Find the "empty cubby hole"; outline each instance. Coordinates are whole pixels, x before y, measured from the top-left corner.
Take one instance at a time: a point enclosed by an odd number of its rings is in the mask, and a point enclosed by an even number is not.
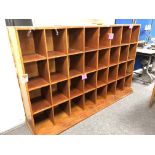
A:
[[[69,96],[69,92],[68,81],[68,80],[61,82],[60,82],[52,85],[52,97],[53,103],[52,101],[53,105],[57,105],[64,102],[68,100]]]
[[[101,69],[107,67],[109,64],[110,50],[111,49],[102,49],[104,50],[99,50],[98,55],[98,69]]]
[[[32,109],[33,114],[36,114],[45,110],[51,107],[52,102],[51,97],[50,87],[48,86],[46,87],[41,88],[34,90],[30,91],[30,98]]]
[[[49,59],[49,67],[50,71],[51,83],[54,84],[52,83],[60,82],[66,80],[68,76],[67,77],[68,71],[67,65],[68,67],[67,62],[67,57],[58,57],[60,58],[55,58]]]
[[[136,52],[137,44],[130,44],[129,51],[128,60],[135,59],[136,55]]]
[[[30,62],[42,60],[46,59],[46,51],[45,44],[44,31],[42,30],[18,30],[18,33],[20,45],[23,58],[23,62],[25,63]]]
[[[118,73],[117,69],[118,71],[118,66],[116,65],[117,66],[113,66],[109,68],[108,77],[108,82],[110,82],[115,81],[117,77],[117,71]]]
[[[136,25],[138,26],[133,26],[132,31],[130,43],[131,41],[131,43],[138,42],[139,33],[140,29],[140,26]]]
[[[134,65],[134,60],[130,60],[132,61],[128,61],[127,64],[126,74],[129,75],[127,74],[132,74],[133,73]]]
[[[97,84],[96,79],[97,73],[96,72],[92,72],[92,73],[87,74],[87,78],[85,80],[85,92],[87,92],[92,90],[96,88],[96,82]]]
[[[125,79],[123,78],[117,81],[116,91],[117,90],[123,90],[124,89]]]
[[[97,87],[99,87],[103,85],[106,85],[108,81],[108,68],[105,69],[99,70],[98,69],[97,80]]]
[[[83,73],[84,63],[83,54],[75,54],[77,55],[73,55],[69,56],[69,69],[70,77],[72,77],[80,75]]]
[[[35,129],[37,133],[44,131],[46,125],[46,128],[50,128],[54,127],[54,118],[52,109],[48,109],[46,110],[36,114],[35,116],[34,114],[34,117]]]
[[[95,51],[91,52],[85,53],[85,72],[88,72],[86,73],[93,71],[97,69],[97,51]]]
[[[73,98],[78,96],[82,94],[83,92],[83,88],[84,86],[83,81],[81,76],[77,77],[70,79],[70,98]]]
[[[116,82],[114,82],[109,84],[108,83],[107,91],[107,95],[115,95],[116,91]]]
[[[85,51],[94,50],[94,49],[98,49],[98,43],[99,33],[99,29],[97,28],[85,28]]]
[[[120,55],[120,59],[119,60],[120,62],[124,62],[127,61],[128,57],[129,50],[129,46],[128,45],[126,46],[121,46]]]
[[[132,79],[132,75],[130,75],[126,77],[125,80],[125,87],[131,87]]]
[[[46,30],[46,40],[48,55],[49,58],[51,58],[63,56],[67,54],[66,38],[66,29],[48,29],[50,30]]]
[[[50,85],[49,84],[49,79],[48,70],[47,61],[43,60],[41,61],[33,62],[24,64],[25,69],[25,73],[28,74],[28,87],[29,91],[40,88],[44,86]]]
[[[111,46],[121,45],[119,44],[121,44],[122,34],[122,26],[116,26],[112,27],[112,32],[114,35],[113,39],[111,41]]]
[[[55,125],[63,124],[69,117],[70,115],[70,110],[69,101],[65,101],[67,102],[64,102],[58,105],[54,106],[54,121]]]
[[[68,48],[69,54],[72,54],[82,52],[84,51],[84,29],[82,28],[70,28],[66,31],[68,31],[68,42],[69,50]]]
[[[121,78],[125,76],[126,74],[126,68],[127,64],[125,63],[121,63],[120,65],[119,63],[118,72],[118,78]]]
[[[107,86],[103,86],[97,89],[97,99],[98,101],[103,100],[105,100],[107,95]]]
[[[111,40],[109,38],[109,33],[113,32],[112,31],[112,28],[110,27],[100,27],[100,31],[99,42],[99,48],[104,48],[112,46],[111,45]]]
[[[130,43],[131,34],[132,30],[128,27],[130,26],[123,26],[122,40],[122,44],[125,44]]]
[[[82,95],[80,96],[79,96],[75,98],[71,99],[71,116],[77,116],[75,115],[79,116],[79,113],[83,112],[84,106],[84,96]]]
[[[86,109],[89,105],[94,105],[96,102],[96,90],[95,90],[85,93],[85,105]]]
[[[110,65],[114,65],[118,63],[119,61],[120,51],[120,47],[113,47],[115,48],[111,48],[110,55]]]

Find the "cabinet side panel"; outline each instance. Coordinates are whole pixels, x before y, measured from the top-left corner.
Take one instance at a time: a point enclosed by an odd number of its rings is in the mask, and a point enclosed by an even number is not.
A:
[[[22,57],[20,46],[17,32],[15,28],[8,28],[8,32],[9,36],[10,44],[13,56],[15,65],[16,67],[17,74],[20,87],[22,98],[24,105],[25,112],[27,121],[31,128],[34,133],[34,120],[33,118],[31,106],[30,99],[28,91],[27,84],[23,82],[22,77],[25,74],[24,67],[22,59],[21,55]]]

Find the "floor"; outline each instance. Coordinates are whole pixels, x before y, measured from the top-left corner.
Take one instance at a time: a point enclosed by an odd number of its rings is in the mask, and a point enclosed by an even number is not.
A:
[[[153,83],[152,85],[144,85],[135,81],[137,82],[133,82],[132,86],[134,91],[134,93],[121,100],[109,107],[99,112],[85,120],[76,125],[62,133],[60,134],[65,135],[97,135],[101,134],[105,135],[110,134],[114,135],[121,134],[127,134],[129,135],[134,134],[138,135],[151,134],[155,134],[155,105],[151,108],[148,107],[149,103],[150,95],[153,87]],[[31,134],[26,125],[21,125],[21,126],[17,128],[6,133],[4,134],[11,135],[27,135]]]

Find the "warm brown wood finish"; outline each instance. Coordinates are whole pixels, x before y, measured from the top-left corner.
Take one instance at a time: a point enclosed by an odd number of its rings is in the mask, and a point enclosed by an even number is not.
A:
[[[132,80],[132,74],[134,66],[140,25],[133,25],[133,29],[130,25],[113,25],[111,26],[67,27],[41,27],[37,28],[23,27],[15,27],[8,28],[10,40],[19,79],[26,115],[26,119],[34,134],[57,134],[63,131],[115,102],[124,97],[132,92],[131,86]],[[109,34],[114,33],[114,39],[109,39]],[[27,74],[28,76],[28,82],[24,81]]]

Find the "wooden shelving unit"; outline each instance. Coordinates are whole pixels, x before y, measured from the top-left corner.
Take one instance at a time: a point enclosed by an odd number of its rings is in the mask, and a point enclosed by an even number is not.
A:
[[[130,25],[112,25],[110,26],[91,26],[81,27],[83,26],[67,27],[64,26],[60,27],[13,27],[8,28],[9,35],[14,58],[17,70],[18,77],[25,109],[26,121],[34,134],[57,134],[63,131],[115,102],[132,92],[131,86],[132,80],[132,76],[134,65],[140,25],[133,25],[133,28],[129,28]],[[112,39],[108,38],[110,34],[114,34]]]

